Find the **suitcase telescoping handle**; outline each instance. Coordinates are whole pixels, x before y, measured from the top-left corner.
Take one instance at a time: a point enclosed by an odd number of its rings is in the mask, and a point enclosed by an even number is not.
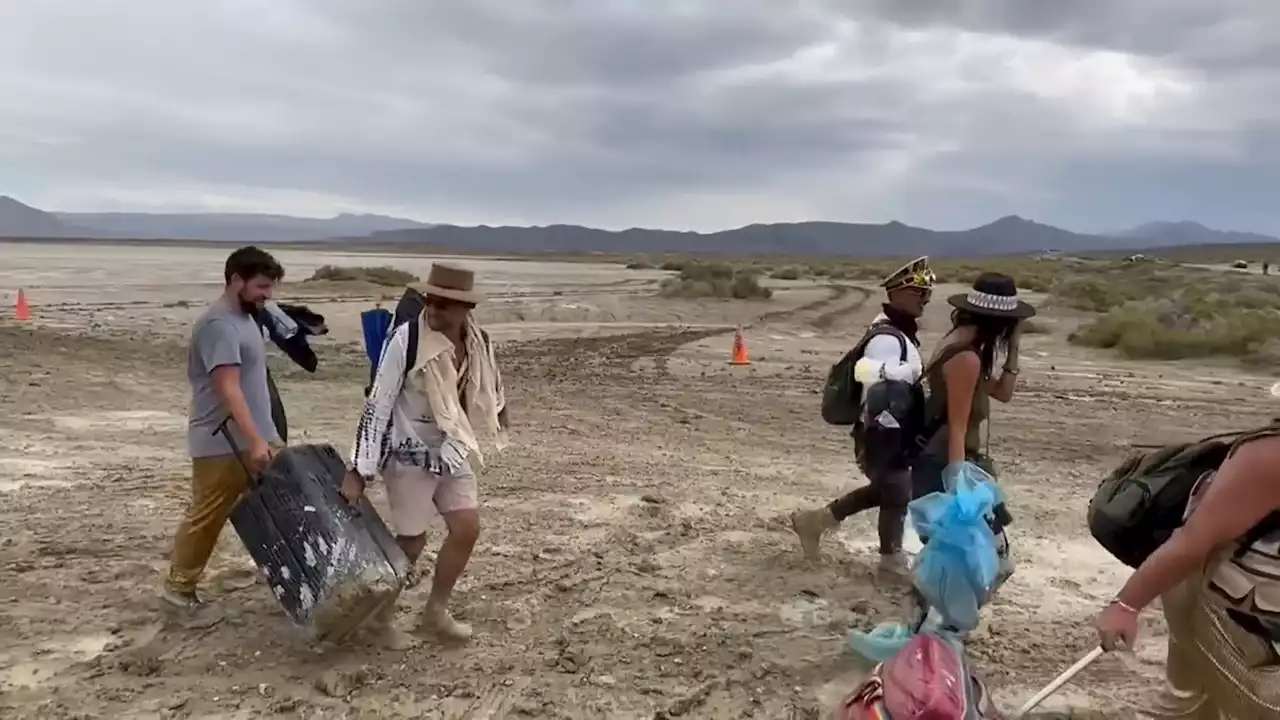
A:
[[[244,459],[237,444],[232,435],[228,426],[232,419],[229,415],[212,433],[215,436],[221,433],[231,449],[236,459],[245,471],[250,489],[256,489],[259,485],[261,481],[260,477],[251,471]]]

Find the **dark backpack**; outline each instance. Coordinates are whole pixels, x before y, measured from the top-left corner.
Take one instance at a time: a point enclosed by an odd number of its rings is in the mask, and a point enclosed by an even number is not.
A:
[[[901,331],[886,323],[880,323],[870,328],[857,345],[842,357],[830,370],[824,388],[821,407],[821,414],[824,421],[831,425],[844,426],[854,426],[860,421],[863,389],[854,376],[854,369],[857,362],[862,356],[870,340],[878,335],[891,334],[896,337],[900,345],[900,362],[906,362],[908,355],[907,338]]]
[[[1244,441],[1261,436],[1280,433],[1280,421],[1263,429],[1213,435],[1194,442],[1158,446],[1129,458],[1109,474],[1101,483],[1089,505],[1087,518],[1091,535],[1111,554],[1129,567],[1137,568],[1181,526],[1194,487],[1206,474],[1216,471],[1234,448]],[[1273,515],[1251,531],[1241,546],[1245,547],[1277,526],[1278,517]]]
[[[416,320],[425,307],[425,299],[422,294],[411,288],[406,288],[392,314],[392,320],[387,332],[387,343],[399,326],[409,323],[404,377],[406,377],[416,361],[420,329],[417,322],[410,322]],[[383,355],[379,355],[379,363],[370,363],[369,382],[364,391],[367,397],[371,389]],[[383,349],[385,353],[385,341]]]
[[[407,287],[393,311],[391,323],[387,331],[387,343],[400,326],[408,323],[406,357],[402,379],[406,378],[416,363],[419,342],[420,326],[416,320],[425,308],[425,298],[420,292]],[[369,382],[364,391],[366,398],[371,390],[383,355],[379,355],[379,363],[371,363],[369,378]],[[491,343],[488,333],[481,328],[481,335],[487,348]]]

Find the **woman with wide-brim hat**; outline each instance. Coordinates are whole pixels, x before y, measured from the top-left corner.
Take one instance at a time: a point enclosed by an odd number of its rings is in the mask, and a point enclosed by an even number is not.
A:
[[[982,427],[988,423],[991,398],[1007,404],[1013,397],[1019,372],[1019,346],[1024,321],[1036,314],[1035,308],[1019,298],[1015,281],[1009,276],[997,273],[984,273],[975,280],[969,291],[948,297],[948,303],[953,306],[952,327],[937,346],[926,368],[925,377],[929,393],[926,403],[926,427],[937,428],[924,442],[924,448],[913,469],[913,496],[918,497],[947,489],[944,477],[971,461],[996,477],[995,467],[986,453]],[[997,586],[1013,574],[1003,528],[1013,520],[1002,503],[997,507],[993,524],[1002,566]],[[1003,358],[999,373],[994,374],[998,358]]]

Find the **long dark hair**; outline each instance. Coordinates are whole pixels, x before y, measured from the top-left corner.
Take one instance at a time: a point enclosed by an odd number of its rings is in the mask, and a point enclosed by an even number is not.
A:
[[[1018,322],[1018,318],[988,315],[960,309],[954,309],[951,316],[953,328],[969,326],[974,328],[974,345],[980,359],[983,376],[989,376],[993,369],[997,351],[1006,352]]]

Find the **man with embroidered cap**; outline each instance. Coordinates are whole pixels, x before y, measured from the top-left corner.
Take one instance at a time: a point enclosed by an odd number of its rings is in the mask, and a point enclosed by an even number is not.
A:
[[[848,517],[872,508],[879,508],[878,527],[881,575],[900,576],[907,570],[902,545],[907,508],[912,496],[910,463],[915,453],[915,432],[923,414],[924,394],[921,382],[923,369],[918,336],[918,320],[929,302],[936,279],[926,257],[919,257],[890,274],[882,283],[888,300],[846,360],[854,360],[853,379],[862,388],[861,397],[850,398],[860,404],[852,430],[858,463],[871,482],[819,508],[793,513],[790,521],[807,557],[818,560],[820,538]]]
[[[478,491],[472,464],[483,467],[482,443],[500,449],[505,446],[506,407],[503,383],[489,337],[471,315],[482,297],[474,288],[473,271],[437,262],[432,267],[426,282],[412,287],[422,295],[423,311],[394,329],[386,342],[358,428],[350,470],[341,489],[348,501],[355,504],[377,473],[383,477],[397,541],[413,564],[424,551],[428,526],[438,512],[443,517],[448,533],[436,559],[430,594],[421,617],[421,627],[445,640],[465,641],[472,635],[471,627],[452,618],[447,607],[454,585],[465,569],[479,534]],[[394,600],[372,622],[384,646],[404,650],[416,643],[411,636],[394,628]]]

